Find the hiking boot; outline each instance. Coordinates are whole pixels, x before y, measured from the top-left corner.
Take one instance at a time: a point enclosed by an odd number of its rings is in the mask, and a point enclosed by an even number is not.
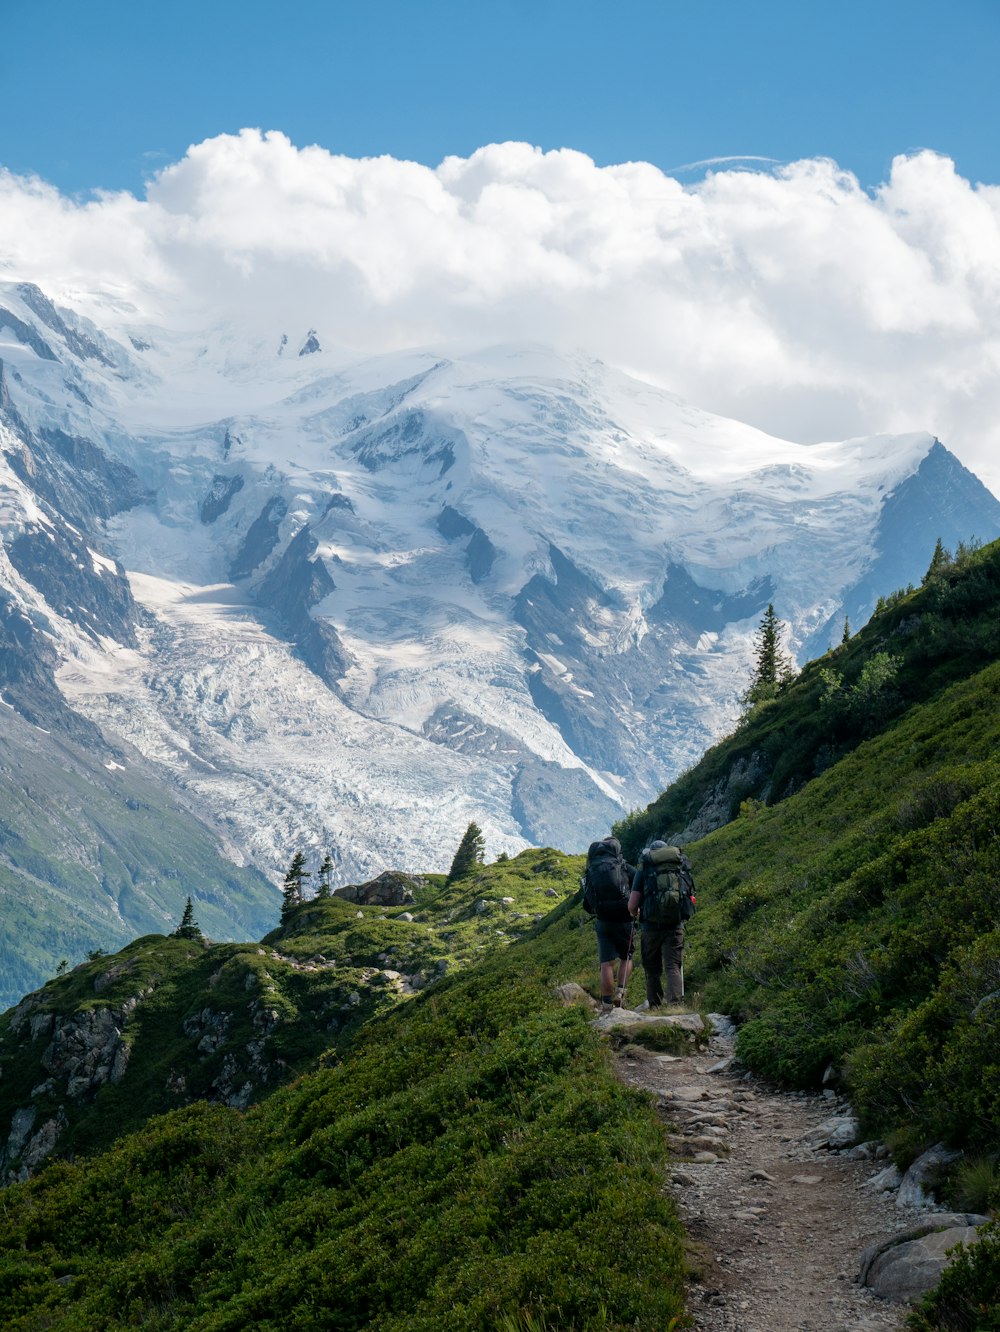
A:
[[[650,1007],[649,1000],[644,1000],[632,1011],[639,1012],[648,1011]]]
[[[619,1008],[624,1007],[625,1001],[625,992],[623,987],[618,987],[615,992],[613,1002],[613,1006]]]

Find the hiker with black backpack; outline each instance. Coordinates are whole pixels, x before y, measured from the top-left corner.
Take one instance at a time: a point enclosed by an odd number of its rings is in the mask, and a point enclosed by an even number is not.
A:
[[[628,906],[629,886],[636,870],[624,860],[618,840],[611,836],[591,844],[588,850],[586,868],[581,880],[584,909],[593,916],[598,944],[602,1012],[622,1006],[631,969],[635,930]],[[617,979],[614,973],[617,959]]]
[[[666,983],[666,1003],[677,1004],[683,1000],[683,960],[685,923],[695,912],[694,884],[689,860],[679,848],[655,839],[642,854],[634,876],[628,905],[630,914],[641,922],[641,956],[646,978],[646,1003],[649,1008],[660,1007],[664,1001],[664,972]]]

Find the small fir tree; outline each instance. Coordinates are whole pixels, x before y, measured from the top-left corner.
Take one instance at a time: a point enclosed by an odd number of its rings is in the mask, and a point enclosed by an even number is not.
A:
[[[469,824],[457,849],[446,882],[446,886],[466,877],[483,864],[485,852],[485,838],[479,826],[473,821]]]
[[[844,624],[841,642],[842,647],[850,642],[851,635],[849,619],[845,614]]]
[[[792,663],[781,647],[781,626],[773,605],[769,603],[754,636],[755,665],[751,683],[740,699],[745,717],[758,706],[775,699],[781,685],[792,678]]]
[[[285,875],[282,888],[283,902],[281,912],[281,922],[284,923],[293,910],[303,901],[304,880],[312,875],[305,868],[305,856],[300,850],[295,854]]]
[[[950,566],[952,562],[951,554],[943,546],[942,540],[938,536],[929,566],[922,579],[922,586],[925,586],[939,578]]]
[[[192,897],[188,896],[180,923],[173,933],[172,937],[190,940],[202,940],[204,936],[198,924],[194,918]]]
[[[329,898],[332,894],[332,878],[334,866],[330,854],[326,852],[318,872],[318,897],[322,899]]]

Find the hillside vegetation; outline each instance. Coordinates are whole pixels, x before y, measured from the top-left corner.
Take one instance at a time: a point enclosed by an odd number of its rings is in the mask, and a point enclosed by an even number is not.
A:
[[[115,955],[97,957],[50,981],[0,1018],[0,1176],[20,1168],[31,1141],[26,1134],[22,1154],[2,1153],[9,1126],[21,1107],[34,1107],[33,1134],[48,1124],[59,1125],[56,1155],[74,1155],[104,1147],[154,1115],[206,1097],[242,1109],[314,1066],[322,1052],[346,1050],[364,1024],[420,989],[533,931],[553,907],[575,893],[583,860],[549,850],[531,850],[446,887],[440,874],[415,880],[416,901],[403,907],[360,906],[337,897],[305,901],[259,943],[222,944],[158,935],[140,937]]]
[[[733,821],[691,848],[703,893],[688,960],[688,983],[741,1022],[738,1051],[754,1070],[802,1086],[817,1085],[828,1065],[836,1065],[872,1136],[891,1135],[903,1157],[941,1138],[959,1148],[1000,1153],[1000,662],[1000,542],[937,571],[920,590],[897,598],[848,644],[811,666],[684,779],[689,797],[759,744],[771,757],[772,803],[745,797]],[[898,666],[853,711],[845,699],[871,662],[890,652]],[[622,830],[633,838],[661,815],[678,814],[680,795],[674,789]],[[820,757],[830,765],[806,782],[806,768]],[[778,801],[774,793],[792,787],[796,793]]]
[[[995,665],[914,710],[884,734],[864,744],[789,800],[770,808],[753,808],[696,847],[703,906],[689,961],[689,982],[741,1021],[738,1052],[756,1070],[801,1086],[815,1086],[831,1062],[839,1067],[872,1136],[892,1135],[912,1152],[942,1137],[960,1147],[1000,1151],[1000,757],[1000,665]]]
[[[682,1249],[678,1223],[661,1183],[666,1162],[665,1137],[645,1097],[620,1086],[582,1008],[560,1009],[551,1000],[551,984],[590,953],[592,941],[568,903],[531,939],[512,946],[365,1025],[347,1054],[245,1112],[201,1102],[161,1117],[91,1160],[51,1166],[34,1180],[8,1188],[0,1237],[0,1285],[4,1329],[162,1329],[329,1328],[435,1332],[488,1328],[666,1329],[682,1312]]]

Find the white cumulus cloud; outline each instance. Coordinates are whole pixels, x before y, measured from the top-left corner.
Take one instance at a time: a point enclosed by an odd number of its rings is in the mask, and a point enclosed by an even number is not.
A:
[[[143,320],[189,329],[235,320],[257,333],[318,331],[323,343],[376,352],[417,344],[474,345],[519,338],[578,348],[660,383],[700,405],[803,442],[883,431],[930,429],[1000,494],[1000,188],[963,180],[949,159],[926,151],[895,159],[888,180],[872,194],[830,160],[814,159],[766,169],[723,168],[688,186],[644,162],[599,167],[578,151],[545,152],[522,143],[490,144],[466,158],[447,157],[436,169],[387,157],[354,160],[315,146],[297,149],[282,133],[246,130],[204,141],[154,177],[141,200],[125,193],[71,200],[43,182],[0,173],[0,275],[30,280],[104,324]]]

